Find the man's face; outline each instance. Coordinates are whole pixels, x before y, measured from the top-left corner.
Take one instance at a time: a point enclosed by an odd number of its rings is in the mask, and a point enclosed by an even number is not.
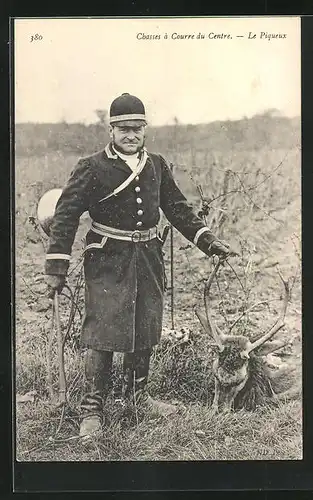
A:
[[[131,155],[136,153],[142,148],[144,144],[145,134],[145,123],[140,120],[130,120],[128,121],[118,122],[112,126],[110,126],[110,136],[116,149],[122,153]]]

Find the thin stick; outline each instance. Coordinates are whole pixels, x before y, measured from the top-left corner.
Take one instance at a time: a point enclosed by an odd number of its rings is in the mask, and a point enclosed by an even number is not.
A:
[[[170,271],[171,293],[171,324],[173,331],[175,328],[174,307],[174,234],[173,227],[171,224],[170,229]],[[170,168],[173,175],[174,167],[173,163],[170,163]]]
[[[41,232],[40,227],[41,227],[37,217],[28,215],[27,210],[26,213],[28,216],[28,220],[31,224],[37,231],[39,235],[43,248],[44,252],[46,252],[46,243]]]
[[[65,409],[65,405],[63,404],[60,418],[58,426],[54,436],[54,441],[61,428],[64,420]]]
[[[78,261],[74,266],[68,273],[68,277],[72,275],[72,274],[79,266],[80,265],[82,264],[83,260],[83,254],[81,255],[80,256]],[[82,268],[81,269],[79,272],[81,272]]]
[[[137,427],[139,426],[138,411],[137,407],[136,392],[135,384],[136,374],[134,369],[132,374],[133,378],[133,396],[135,411],[136,423]]]
[[[21,457],[22,456],[26,454],[29,454],[35,451],[37,451],[45,449],[46,447],[51,445],[51,439],[48,439],[43,445],[34,447],[29,450],[25,450],[20,453]]]
[[[201,201],[202,209],[202,218],[207,227],[208,225],[206,216],[208,212],[209,204],[205,199],[203,193],[203,191],[201,185],[196,185],[196,187],[199,193]]]
[[[249,191],[257,189],[260,185],[267,181],[270,177],[272,177],[276,170],[281,167],[286,158],[289,153],[287,153],[281,162],[272,169],[270,174],[266,176],[259,182],[251,186],[247,187],[245,187],[242,182],[242,187],[244,187],[245,191]],[[215,197],[212,198],[209,203],[210,204],[220,198],[226,196],[230,194],[240,193],[244,192],[240,189],[235,189],[225,192],[223,192]],[[241,172],[235,172],[229,168],[229,172],[233,174],[239,176],[237,175]]]
[[[233,328],[240,320],[244,316],[249,312],[259,305],[263,305],[268,304],[269,301],[267,300],[263,301],[261,301],[254,304],[251,307],[244,311],[240,315],[232,324],[229,328],[229,334]],[[272,299],[275,300],[277,299]]]
[[[245,288],[240,279],[237,273],[233,267],[229,262],[230,261],[226,260],[225,261],[231,269],[235,275],[243,291],[245,292]]]
[[[81,320],[82,318],[82,313],[79,308],[77,301],[76,301],[71,298],[72,297],[68,295],[62,291],[60,295],[61,295],[65,297],[72,302],[70,303],[73,304],[75,307],[76,308],[75,311],[77,311],[80,317]]]
[[[173,331],[175,327],[174,314],[174,261],[173,257],[174,243],[173,226],[171,226],[170,231],[170,264],[171,270],[170,274],[171,290],[171,324]]]
[[[27,283],[23,276],[21,276],[21,278],[24,283],[31,293],[37,298],[41,296],[42,295],[37,292],[34,292],[31,288]]]
[[[46,354],[47,356],[47,374],[48,388],[51,401],[53,400],[54,396],[53,386],[52,375],[51,361],[52,353],[53,330],[54,324],[54,311],[52,310],[51,326],[48,338],[48,345]]]
[[[59,404],[64,405],[66,401],[66,381],[64,363],[64,346],[62,336],[59,309],[59,300],[58,293],[56,290],[54,297],[54,308],[55,320],[57,332],[58,361],[59,367]]]
[[[70,332],[74,319],[76,311],[78,311],[81,319],[82,315],[79,309],[78,302],[78,296],[81,286],[82,276],[81,272],[77,279],[77,281],[75,287],[74,294],[73,293],[71,289],[68,285],[64,285],[68,290],[70,293],[70,297],[63,293],[61,294],[67,297],[71,300],[71,306],[70,313],[67,326],[66,331],[63,338],[63,350],[65,345],[65,344]],[[74,295],[76,299],[75,301],[74,299]]]
[[[284,301],[283,302],[283,307],[280,316],[269,331],[260,338],[252,343],[249,349],[249,353],[262,345],[274,336],[279,330],[285,326],[285,317],[289,299],[290,293],[289,281],[286,281],[283,277],[279,269],[277,269],[280,277],[283,283],[285,291]]]

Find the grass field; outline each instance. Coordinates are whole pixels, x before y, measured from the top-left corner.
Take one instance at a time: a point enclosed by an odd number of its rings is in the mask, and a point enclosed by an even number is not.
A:
[[[83,379],[83,355],[78,348],[80,322],[77,316],[65,353],[69,400],[59,428],[61,413],[50,401],[47,386],[47,350],[51,321],[51,304],[44,296],[44,242],[28,219],[35,214],[37,201],[47,189],[62,186],[78,159],[78,154],[61,149],[33,155],[31,147],[27,147],[15,160],[16,192],[16,356],[17,430],[16,441],[17,459],[22,461],[151,460],[289,460],[302,458],[302,398],[285,403],[262,405],[254,413],[242,410],[226,414],[213,415],[210,406],[212,398],[211,376],[211,355],[209,340],[201,329],[193,311],[195,305],[202,306],[203,282],[210,272],[212,262],[175,231],[175,328],[188,327],[193,335],[187,352],[174,346],[171,357],[164,341],[154,352],[149,386],[151,393],[166,400],[179,402],[181,409],[175,417],[165,421],[152,414],[142,414],[139,420],[121,418],[112,394],[108,402],[103,440],[86,448],[76,438],[78,427],[77,405],[81,396]],[[286,325],[279,337],[293,339],[288,359],[298,367],[297,376],[301,383],[301,254],[300,149],[293,144],[269,147],[266,140],[255,147],[249,142],[245,148],[231,135],[227,140],[233,147],[211,149],[199,127],[200,144],[193,140],[186,144],[186,136],[177,130],[166,139],[161,129],[162,141],[153,136],[151,151],[160,152],[176,163],[175,176],[180,186],[196,208],[200,208],[199,184],[205,197],[211,200],[208,223],[217,234],[231,243],[241,255],[221,270],[212,303],[215,320],[223,330],[242,309],[262,300],[268,304],[250,313],[245,320],[238,323],[236,333],[252,334],[264,329],[275,321],[281,307],[282,289],[275,267],[278,263],[284,276],[293,278],[293,290],[286,318]],[[76,266],[82,249],[82,238],[90,221],[84,215],[74,244],[69,284],[74,286],[79,270]],[[165,303],[164,328],[170,327],[170,304],[168,290]],[[61,304],[63,326],[67,322],[68,304],[64,298]],[[164,246],[167,274],[169,270],[169,243]],[[115,359],[115,378],[118,382],[120,359],[118,354]],[[52,369],[55,390],[57,390],[57,368],[54,362]],[[173,136],[179,142],[173,150]],[[82,292],[78,300],[83,311]],[[274,126],[270,133],[280,135]],[[193,136],[197,136],[197,128],[192,128]]]

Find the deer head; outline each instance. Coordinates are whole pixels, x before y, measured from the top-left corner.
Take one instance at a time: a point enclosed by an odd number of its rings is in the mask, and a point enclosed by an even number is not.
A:
[[[213,372],[215,379],[215,390],[213,404],[214,411],[222,407],[226,410],[230,410],[233,406],[236,397],[244,388],[248,381],[250,374],[250,369],[253,357],[260,355],[266,344],[284,325],[284,320],[290,293],[289,283],[285,281],[280,272],[279,274],[284,286],[284,298],[282,310],[280,317],[268,331],[258,336],[256,340],[252,341],[243,335],[231,335],[232,324],[228,333],[225,335],[213,321],[210,313],[209,300],[209,292],[214,278],[222,261],[218,260],[209,277],[205,285],[204,292],[205,315],[196,310],[196,314],[203,328],[214,340],[216,355],[213,365]],[[264,349],[267,353],[272,352],[277,349],[277,343],[274,350],[270,348]],[[280,347],[285,344],[279,344]]]

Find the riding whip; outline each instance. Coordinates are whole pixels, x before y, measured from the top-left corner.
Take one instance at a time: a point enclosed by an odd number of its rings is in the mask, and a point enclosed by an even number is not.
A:
[[[57,339],[58,362],[59,380],[59,405],[62,406],[66,403],[66,381],[64,361],[64,344],[60,319],[59,299],[59,295],[56,290],[53,298],[52,327],[55,323]],[[53,218],[57,202],[63,190],[57,188],[48,191],[43,195],[39,201],[37,208],[37,217],[41,227],[48,237],[50,233],[50,228]],[[52,387],[50,387],[50,395],[52,395]],[[47,354],[51,356],[51,353]],[[50,366],[50,359],[49,364]]]
[[[170,225],[170,280],[171,286],[170,284],[171,294],[171,326],[173,330],[175,329],[174,312],[174,229],[172,225]],[[174,167],[173,163],[170,163],[170,168],[172,175],[174,171]]]
[[[59,303],[59,296],[57,290],[54,295],[54,303],[53,312],[55,319],[57,339],[58,358],[59,378],[59,406],[66,404],[66,381],[64,361],[64,345],[62,333],[60,320]]]

